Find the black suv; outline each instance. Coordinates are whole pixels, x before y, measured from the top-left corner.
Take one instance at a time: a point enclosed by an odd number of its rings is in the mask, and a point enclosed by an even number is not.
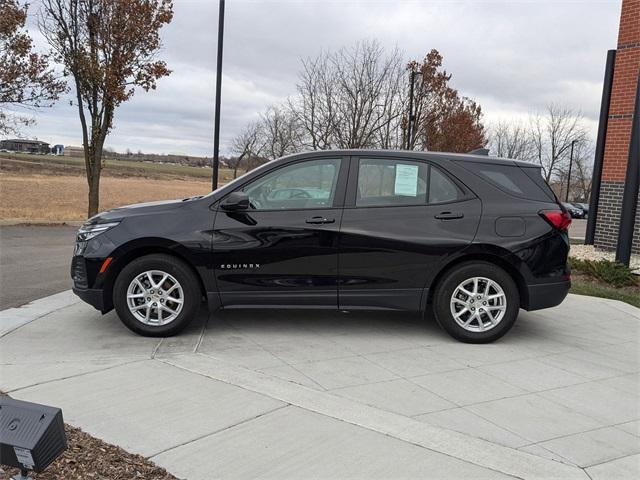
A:
[[[513,325],[520,309],[533,310],[559,305],[570,288],[570,271],[566,264],[569,248],[567,229],[571,220],[533,164],[478,155],[388,151],[345,150],[304,153],[269,162],[206,196],[134,205],[104,212],[88,220],[79,230],[71,269],[75,293],[103,313],[114,308],[127,327],[141,335],[162,336],[176,334],[193,319],[204,297],[210,308],[293,308],[402,310],[422,313],[431,307],[439,324],[454,337],[465,342],[486,343],[503,336]]]

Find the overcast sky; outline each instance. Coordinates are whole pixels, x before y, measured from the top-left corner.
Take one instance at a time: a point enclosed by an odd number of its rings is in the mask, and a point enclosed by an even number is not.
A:
[[[420,59],[433,47],[444,56],[444,66],[453,75],[452,84],[464,95],[476,99],[483,108],[487,125],[501,118],[522,118],[552,102],[564,103],[584,114],[589,127],[595,136],[606,51],[616,46],[620,1],[549,1],[306,0],[226,0],[226,11],[222,97],[221,150],[226,154],[230,140],[243,126],[270,105],[280,102],[294,93],[301,58],[316,56],[322,49],[336,49],[363,39],[376,39],[386,48],[398,47],[408,59]],[[114,127],[106,143],[117,150],[211,155],[218,1],[214,0],[174,0],[175,18],[163,31],[164,48],[161,56],[173,71],[172,76],[159,80],[158,91],[147,93],[140,92],[116,111]],[[81,133],[76,109],[62,100],[58,105],[37,113],[37,125],[25,130],[26,135],[53,143],[81,145]],[[31,19],[31,30],[40,46],[41,41]],[[37,8],[37,2],[33,2],[32,15]]]

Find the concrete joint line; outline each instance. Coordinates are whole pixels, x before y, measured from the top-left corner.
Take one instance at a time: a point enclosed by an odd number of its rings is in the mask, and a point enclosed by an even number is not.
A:
[[[14,393],[30,389],[42,385],[59,382],[70,379],[103,372],[126,365],[147,361],[149,359],[139,359],[135,360],[131,360],[103,367],[98,367],[97,369],[66,376],[55,378],[8,390],[7,393]]]
[[[150,460],[157,456],[172,450],[188,445],[192,443],[212,436],[239,426],[253,421],[282,409],[290,406],[288,403],[274,408],[247,419],[242,420],[236,423],[214,431],[186,441],[151,454],[146,457]]]
[[[155,360],[216,380],[243,388],[301,408],[373,431],[440,453],[486,468],[522,479],[588,479],[586,472],[580,468],[544,458],[450,430],[432,426],[409,417],[386,411],[326,392],[320,391],[253,371],[238,367],[212,357],[199,354],[183,354]]]
[[[0,311],[0,339],[30,323],[52,313],[80,302],[81,300],[73,294],[71,290],[67,290],[56,294],[41,298],[16,308],[11,308]]]

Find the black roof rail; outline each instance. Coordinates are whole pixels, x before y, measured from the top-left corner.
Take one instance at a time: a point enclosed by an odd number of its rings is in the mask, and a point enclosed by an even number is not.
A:
[[[479,155],[489,156],[489,149],[485,148],[478,148],[468,152],[468,154],[472,154]]]

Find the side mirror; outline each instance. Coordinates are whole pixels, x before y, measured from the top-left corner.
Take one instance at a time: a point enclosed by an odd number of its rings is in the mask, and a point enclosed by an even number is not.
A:
[[[235,191],[228,195],[225,199],[220,205],[223,210],[230,211],[234,211],[245,210],[249,209],[250,205],[249,197],[245,192],[241,191]]]

